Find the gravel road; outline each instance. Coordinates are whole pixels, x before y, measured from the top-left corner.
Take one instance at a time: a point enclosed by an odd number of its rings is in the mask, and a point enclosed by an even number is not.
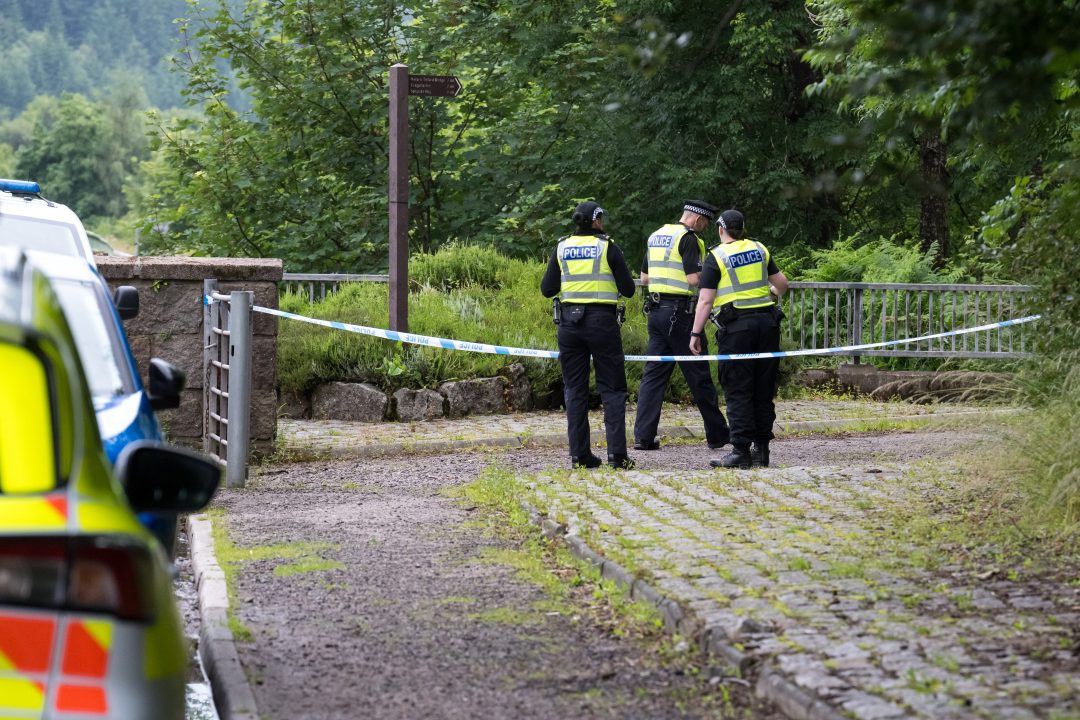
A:
[[[238,575],[236,617],[252,631],[252,640],[238,644],[262,714],[272,718],[621,718],[776,717],[771,709],[753,705],[744,686],[695,673],[691,656],[680,656],[656,636],[622,637],[585,587],[578,589],[573,611],[552,610],[543,587],[519,578],[512,567],[489,560],[492,555],[511,549],[512,543],[484,531],[472,511],[442,493],[448,487],[467,482],[495,460],[526,472],[566,466],[565,449],[545,448],[286,465],[266,469],[243,491],[224,492],[218,497],[232,542],[241,547],[295,543],[318,557],[308,571],[282,572],[282,559],[256,559],[242,563]],[[920,432],[840,438],[803,438],[774,442],[773,464],[812,466],[842,463],[904,463],[948,453],[979,438],[971,432]],[[699,445],[673,445],[656,452],[633,454],[643,468],[703,468],[716,454]]]

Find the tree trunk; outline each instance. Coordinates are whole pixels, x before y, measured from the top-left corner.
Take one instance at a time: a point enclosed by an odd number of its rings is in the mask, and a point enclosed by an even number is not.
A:
[[[923,190],[920,219],[920,247],[924,253],[929,252],[936,242],[935,267],[941,267],[948,255],[948,227],[947,218],[948,178],[946,170],[946,147],[937,129],[924,131],[919,138],[919,145]]]

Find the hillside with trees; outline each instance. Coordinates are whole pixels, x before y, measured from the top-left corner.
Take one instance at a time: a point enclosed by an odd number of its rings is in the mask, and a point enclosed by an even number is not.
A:
[[[179,32],[174,20],[185,15],[188,4],[181,0],[0,0],[0,45],[3,49],[4,70],[0,75],[0,113],[19,114],[36,96],[74,93],[95,96],[104,88],[130,77],[145,90],[148,102],[156,107],[172,107],[182,103],[183,78],[172,72],[170,57],[176,48]]]

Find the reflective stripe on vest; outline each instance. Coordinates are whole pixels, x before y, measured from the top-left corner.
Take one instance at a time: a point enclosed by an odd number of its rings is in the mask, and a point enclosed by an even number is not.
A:
[[[712,308],[717,309],[729,303],[734,303],[734,307],[739,309],[766,307],[774,304],[770,292],[768,278],[769,253],[761,243],[749,240],[740,240],[718,245],[711,250],[721,270],[721,278]]]
[[[617,303],[619,295],[617,286],[607,259],[608,241],[601,237],[588,235],[576,235],[565,238],[559,242],[556,252],[562,270],[560,300],[583,304],[606,303],[613,304]]]
[[[680,223],[664,225],[648,238],[648,261],[649,291],[691,296],[694,292],[687,282],[683,261],[679,248],[680,241],[685,234],[691,231]],[[705,250],[703,241],[698,237],[699,257],[703,258]]]

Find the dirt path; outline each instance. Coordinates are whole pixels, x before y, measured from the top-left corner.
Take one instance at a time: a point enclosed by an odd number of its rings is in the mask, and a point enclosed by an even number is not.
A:
[[[663,645],[655,639],[620,638],[584,588],[570,605],[554,605],[544,587],[521,578],[513,568],[514,545],[483,531],[469,510],[444,495],[445,488],[470,481],[494,460],[525,471],[565,466],[565,450],[548,448],[292,465],[273,469],[254,479],[247,491],[223,493],[216,503],[223,510],[230,538],[237,547],[281,546],[257,551],[238,567],[236,616],[253,635],[239,646],[262,713],[271,718],[581,718],[774,717],[768,708],[753,707],[742,685],[694,676],[687,658],[664,661]],[[774,444],[773,463],[806,466],[836,464],[840,457],[855,463],[904,463],[947,452],[978,438],[975,434],[939,431],[842,438],[793,439]],[[703,467],[714,454],[699,445],[675,445],[654,453],[635,453],[641,468]]]

